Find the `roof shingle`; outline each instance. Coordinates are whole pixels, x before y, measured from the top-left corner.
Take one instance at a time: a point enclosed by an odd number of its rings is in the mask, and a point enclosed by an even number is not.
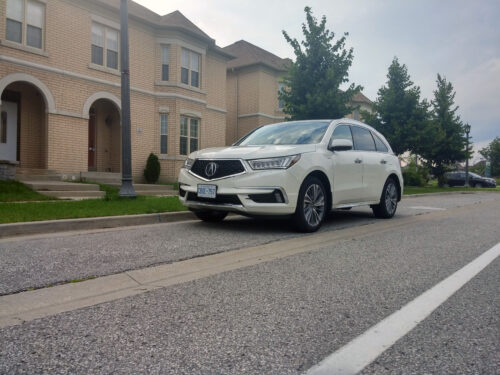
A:
[[[237,57],[236,58],[228,62],[228,69],[233,68],[239,68],[252,65],[261,64],[279,71],[287,71],[289,65],[291,61],[290,59],[283,59],[267,51],[244,40],[240,40],[223,48],[223,50]]]

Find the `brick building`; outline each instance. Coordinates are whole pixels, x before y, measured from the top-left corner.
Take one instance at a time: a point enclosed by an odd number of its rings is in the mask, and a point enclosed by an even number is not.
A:
[[[235,56],[235,59],[229,61],[227,65],[227,90],[226,94],[227,114],[226,143],[232,144],[250,131],[262,125],[282,121],[286,118],[283,109],[283,104],[278,98],[278,93],[283,87],[282,78],[286,73],[291,60],[281,58],[267,51],[244,40],[241,40],[223,48],[227,52]],[[360,120],[360,110],[373,111],[372,102],[361,93],[357,93],[352,99],[351,104],[357,108],[348,117]]]
[[[0,159],[18,160],[20,169],[53,170],[59,173],[76,174],[83,171],[120,172],[120,103],[119,0],[9,0],[0,2],[0,70],[1,120]],[[131,95],[132,171],[135,180],[140,180],[148,154],[152,151],[161,157],[162,180],[174,180],[185,156],[195,149],[223,145],[225,138],[226,103],[226,77],[227,61],[233,57],[218,47],[212,39],[177,11],[162,17],[135,3],[129,2],[129,20]]]
[[[121,172],[120,87],[120,11],[120,0],[1,0],[0,5],[0,160],[19,161],[19,170],[36,173],[51,171],[68,176],[79,176],[81,172],[91,171],[117,173]],[[131,87],[132,174],[135,181],[140,181],[148,155],[152,152],[160,156],[162,181],[174,181],[187,155],[193,150],[230,144],[257,126],[283,120],[284,116],[277,95],[289,61],[242,40],[222,49],[207,35],[178,11],[161,16],[130,0],[129,5],[129,32]],[[361,105],[369,105],[369,99],[360,96]]]

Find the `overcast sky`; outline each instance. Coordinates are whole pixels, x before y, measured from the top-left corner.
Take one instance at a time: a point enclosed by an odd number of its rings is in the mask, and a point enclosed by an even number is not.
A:
[[[222,47],[242,39],[257,45],[281,57],[295,58],[293,52],[283,37],[282,30],[286,30],[292,37],[302,40],[301,24],[305,21],[304,6],[309,5],[318,19],[325,15],[327,19],[327,27],[338,36],[349,31],[348,44],[354,48],[354,60],[350,72],[350,80],[365,87],[363,91],[372,101],[376,99],[378,89],[385,83],[388,68],[394,56],[407,66],[413,82],[421,88],[422,96],[432,100],[437,72],[445,76],[453,85],[456,91],[456,100],[462,120],[471,124],[473,141],[481,145],[500,135],[500,0],[315,0],[306,2],[298,0],[277,1],[271,0],[135,0],[161,15],[178,10],[216,41]]]

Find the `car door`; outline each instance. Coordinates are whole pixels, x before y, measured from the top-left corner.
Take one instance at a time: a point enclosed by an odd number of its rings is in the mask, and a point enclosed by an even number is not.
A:
[[[382,161],[384,160],[382,154],[377,152],[374,139],[369,129],[359,126],[351,125],[351,129],[353,137],[355,150],[362,156],[363,166],[363,186],[362,193],[359,199],[360,202],[375,201],[379,201],[386,176],[386,166]]]
[[[363,189],[363,168],[362,159],[358,152],[354,150],[347,150],[345,151],[334,151],[332,156],[333,166],[333,199],[334,205],[353,203],[358,201]],[[330,142],[336,139],[348,139],[353,141],[351,133],[350,126],[345,124],[340,124],[335,129],[332,135]]]

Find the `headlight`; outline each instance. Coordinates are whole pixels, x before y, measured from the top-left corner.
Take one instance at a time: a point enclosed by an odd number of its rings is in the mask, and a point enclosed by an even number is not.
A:
[[[186,169],[190,170],[194,162],[194,159],[187,158],[184,163],[182,167],[182,168],[186,168]]]
[[[252,169],[256,170],[273,169],[286,169],[297,163],[300,159],[301,155],[299,153],[298,155],[294,155],[274,158],[270,158],[249,160],[248,161]]]

